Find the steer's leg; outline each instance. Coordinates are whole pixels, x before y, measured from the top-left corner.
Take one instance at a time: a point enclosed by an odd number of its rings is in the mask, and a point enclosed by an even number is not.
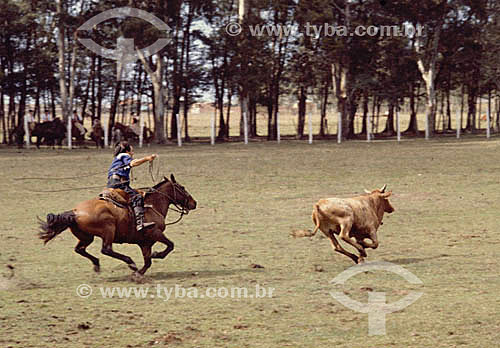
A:
[[[356,238],[358,243],[364,247],[365,248],[370,248],[375,249],[377,248],[379,244],[377,236],[376,230],[370,231],[368,239],[370,239],[370,241],[366,241],[362,238]]]
[[[349,233],[351,229],[352,225],[344,223],[340,224],[341,229],[339,234],[340,238],[349,244],[353,246],[359,251],[361,259],[362,262],[362,258],[366,257],[367,255],[362,245],[361,245],[356,241],[352,240],[349,236]]]
[[[333,233],[333,232],[330,231],[327,236],[329,238],[333,248],[335,251],[343,254],[349,257],[356,263],[358,263],[358,256],[355,255],[343,249],[339,242],[337,240]]]
[[[371,237],[369,242],[364,240],[358,240],[358,243],[362,245],[365,248],[370,248],[375,249],[377,248],[379,244],[377,240],[375,239],[374,241]]]

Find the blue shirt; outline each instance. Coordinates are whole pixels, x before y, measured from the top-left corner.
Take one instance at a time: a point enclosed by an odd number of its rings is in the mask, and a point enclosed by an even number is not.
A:
[[[126,180],[130,180],[130,162],[132,162],[132,160],[131,156],[127,153],[119,153],[114,159],[108,171],[108,179],[111,175],[115,174],[120,176],[126,179]]]

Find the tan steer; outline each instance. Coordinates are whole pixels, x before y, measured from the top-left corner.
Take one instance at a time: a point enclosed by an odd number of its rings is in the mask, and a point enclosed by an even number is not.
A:
[[[365,190],[366,194],[351,198],[334,198],[320,199],[313,207],[312,218],[315,228],[313,232],[307,231],[300,231],[292,232],[292,236],[314,236],[319,229],[329,238],[335,251],[339,252],[349,257],[356,263],[362,263],[367,255],[364,248],[370,248],[374,249],[378,248],[377,229],[382,223],[384,212],[391,213],[395,210],[388,199],[393,192],[385,192],[386,184],[379,190],[375,190],[371,192]],[[359,257],[345,250],[336,238],[335,234],[339,235],[342,240],[355,247],[359,252]],[[364,241],[368,239],[371,241]]]

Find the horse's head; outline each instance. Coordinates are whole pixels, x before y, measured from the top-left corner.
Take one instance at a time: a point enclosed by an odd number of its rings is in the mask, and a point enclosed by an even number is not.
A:
[[[171,203],[181,208],[187,212],[196,209],[197,203],[190,194],[183,186],[176,182],[175,178],[173,174],[171,174],[170,181],[166,176],[161,183],[157,184],[154,188],[163,193],[167,195]]]

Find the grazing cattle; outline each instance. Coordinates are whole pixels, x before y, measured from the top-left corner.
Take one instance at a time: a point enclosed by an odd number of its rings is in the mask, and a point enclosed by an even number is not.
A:
[[[364,248],[369,248],[376,249],[379,245],[377,237],[377,229],[382,224],[382,220],[385,212],[391,213],[395,210],[388,199],[393,192],[385,192],[386,184],[379,190],[375,190],[371,192],[364,190],[367,194],[351,198],[329,198],[320,200],[313,206],[312,218],[315,228],[313,232],[307,231],[300,231],[292,232],[292,235],[298,237],[315,235],[319,229],[329,238],[335,251],[339,252],[349,257],[356,263],[362,263],[367,255]],[[355,247],[359,252],[359,257],[345,250],[336,238],[335,233],[345,242]],[[369,238],[370,242],[365,240]]]

